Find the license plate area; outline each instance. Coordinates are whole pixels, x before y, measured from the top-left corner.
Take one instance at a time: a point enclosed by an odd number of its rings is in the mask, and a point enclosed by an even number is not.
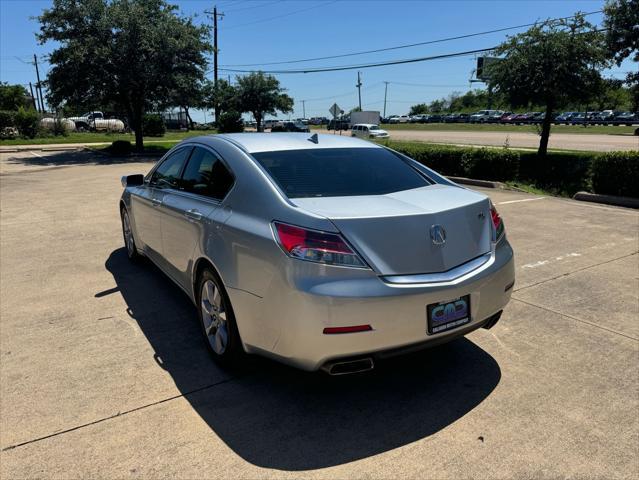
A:
[[[427,306],[427,331],[429,335],[436,334],[452,330],[469,323],[471,319],[470,298],[470,294],[465,296],[442,302],[431,304]]]

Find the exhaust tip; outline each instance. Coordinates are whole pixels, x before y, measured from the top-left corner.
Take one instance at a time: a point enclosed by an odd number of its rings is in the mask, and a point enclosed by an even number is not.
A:
[[[328,362],[321,368],[331,376],[345,375],[365,372],[374,369],[374,364],[373,359],[369,357],[365,358],[345,361]]]

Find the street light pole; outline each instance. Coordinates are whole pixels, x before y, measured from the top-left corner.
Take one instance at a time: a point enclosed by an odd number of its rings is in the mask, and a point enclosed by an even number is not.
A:
[[[304,120],[306,118],[305,111],[305,100],[301,100],[303,108],[303,116]]]

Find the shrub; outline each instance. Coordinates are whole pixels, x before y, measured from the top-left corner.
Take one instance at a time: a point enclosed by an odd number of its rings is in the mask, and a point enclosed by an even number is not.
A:
[[[11,127],[7,126],[9,127],[0,128],[0,139],[5,140],[12,140],[17,138],[19,134],[18,130],[14,127]]]
[[[106,149],[113,155],[128,155],[133,151],[133,147],[130,141],[124,140],[116,140]]]
[[[506,149],[500,149],[480,148],[478,149],[466,149],[461,156],[461,163],[466,176],[477,179],[504,181],[516,179],[518,175],[520,157],[518,152]]]
[[[143,116],[142,128],[144,136],[160,137],[164,136],[166,131],[166,127],[164,121],[160,115],[154,114],[147,114]]]
[[[571,196],[578,191],[585,190],[590,190],[590,162],[600,154],[592,152],[549,152],[545,158],[539,158],[536,152],[522,152],[520,161],[519,178],[542,188],[548,189]]]
[[[397,151],[406,155],[424,165],[444,175],[457,176],[463,176],[464,172],[462,167],[461,160],[460,149],[455,147],[442,146],[414,143],[416,142],[399,142],[385,141],[385,145]]]
[[[15,114],[15,125],[23,137],[34,138],[38,132],[39,115],[34,109],[25,109],[21,106]]]
[[[627,152],[612,152],[603,154],[596,157],[592,162],[591,170],[592,180],[592,188],[595,193],[625,196],[639,198],[639,151],[629,151]]]
[[[0,110],[0,130],[9,127],[15,127],[15,116],[16,112],[14,111]]]
[[[228,111],[221,114],[218,122],[217,123],[218,133],[234,133],[243,132],[243,123],[241,118],[241,114],[235,111]]]

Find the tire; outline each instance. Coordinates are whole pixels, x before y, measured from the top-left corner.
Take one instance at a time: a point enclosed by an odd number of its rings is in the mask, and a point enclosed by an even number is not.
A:
[[[205,268],[198,279],[196,292],[197,300],[198,315],[205,342],[210,353],[216,362],[224,367],[236,366],[242,361],[243,350],[232,307],[228,296],[218,276],[210,268]]]
[[[130,219],[128,212],[126,208],[121,208],[121,217],[123,236],[124,244],[129,260],[134,263],[140,260],[141,256],[138,252],[131,226]]]

